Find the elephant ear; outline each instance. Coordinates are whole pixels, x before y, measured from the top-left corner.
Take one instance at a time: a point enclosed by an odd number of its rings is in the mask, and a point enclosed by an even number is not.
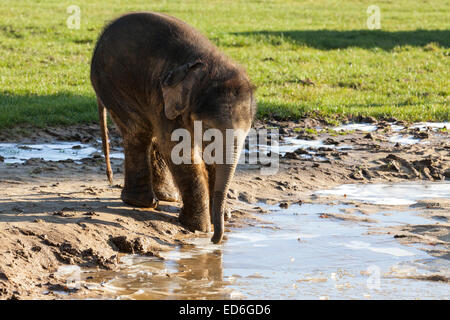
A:
[[[203,62],[199,61],[194,62],[185,64],[169,72],[163,77],[162,76],[161,85],[164,103],[164,111],[167,118],[172,120],[185,111],[188,107],[192,90],[195,84],[203,78],[206,73]]]

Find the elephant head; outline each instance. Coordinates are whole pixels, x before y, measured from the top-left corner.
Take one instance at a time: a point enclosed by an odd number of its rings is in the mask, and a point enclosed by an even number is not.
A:
[[[212,198],[212,222],[214,226],[214,234],[212,239],[213,243],[220,243],[224,230],[224,207],[228,189],[239,159],[240,152],[256,111],[256,104],[253,97],[254,88],[250,82],[244,70],[236,66],[229,68],[230,63],[226,62],[227,68],[221,68],[220,63],[212,66],[200,61],[195,61],[181,66],[167,73],[161,83],[164,105],[164,112],[167,118],[172,120],[181,115],[183,119],[188,119],[192,122],[200,120],[204,129],[217,129],[222,133],[223,141],[222,148],[224,160],[214,164],[214,184]]]

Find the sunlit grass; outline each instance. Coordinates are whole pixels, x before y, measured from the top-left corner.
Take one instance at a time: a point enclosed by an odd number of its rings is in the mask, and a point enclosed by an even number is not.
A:
[[[349,115],[367,115],[417,121],[449,121],[450,61],[450,1],[376,1],[381,10],[381,30],[368,30],[366,9],[374,1],[282,1],[199,1],[79,0],[75,1],[37,0],[1,0],[0,6],[0,127],[9,127],[24,123],[39,126],[96,122],[97,118],[95,98],[89,80],[89,63],[95,42],[105,23],[120,14],[132,11],[153,10],[172,14],[197,27],[225,52],[246,67],[251,78],[258,88],[257,92],[259,116],[287,119],[296,119],[305,115],[336,119]],[[73,31],[67,27],[67,6],[77,4],[81,9],[81,28]]]

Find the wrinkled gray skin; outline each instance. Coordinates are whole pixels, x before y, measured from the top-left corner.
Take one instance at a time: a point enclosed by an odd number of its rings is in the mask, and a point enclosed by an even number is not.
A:
[[[210,222],[214,225],[213,243],[219,243],[223,237],[225,202],[228,188],[236,167],[243,138],[228,155],[233,161],[223,164],[207,164],[203,161],[197,164],[174,164],[171,159],[171,151],[178,141],[171,141],[171,133],[178,128],[187,129],[194,138],[194,120],[202,120],[203,130],[214,128],[221,131],[224,138],[226,129],[241,129],[246,134],[250,128],[256,110],[253,95],[253,88],[244,70],[224,55],[205,37],[189,25],[173,17],[157,13],[133,13],[121,17],[107,26],[98,41],[93,55],[91,69],[91,81],[97,96],[104,152],[107,163],[107,177],[112,182],[112,173],[109,161],[109,149],[106,124],[106,109],[121,132],[125,155],[125,182],[121,197],[124,202],[135,206],[154,207],[158,200],[175,200],[180,193],[183,204],[179,219],[182,224],[191,230],[210,231]],[[199,153],[191,144],[191,154]]]

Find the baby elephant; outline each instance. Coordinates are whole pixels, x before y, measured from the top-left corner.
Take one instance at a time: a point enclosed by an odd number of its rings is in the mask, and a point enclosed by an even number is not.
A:
[[[214,227],[213,243],[219,243],[223,237],[225,202],[228,188],[236,167],[243,142],[250,128],[256,109],[252,85],[244,70],[220,52],[208,39],[186,23],[176,18],[160,13],[145,12],[124,15],[107,26],[97,42],[91,65],[91,81],[97,96],[103,146],[106,162],[108,179],[112,183],[112,172],[109,160],[109,148],[106,121],[106,109],[122,135],[125,157],[125,182],[121,197],[124,202],[135,206],[155,207],[158,199],[169,201],[177,198],[177,192],[172,189],[172,177],[184,204],[179,216],[180,222],[190,230],[210,231],[211,221]],[[171,136],[177,129],[190,134],[189,150],[183,150],[183,161],[173,159],[174,149],[180,142]],[[217,161],[205,161],[204,155],[209,146],[205,140],[218,147],[210,154]]]

